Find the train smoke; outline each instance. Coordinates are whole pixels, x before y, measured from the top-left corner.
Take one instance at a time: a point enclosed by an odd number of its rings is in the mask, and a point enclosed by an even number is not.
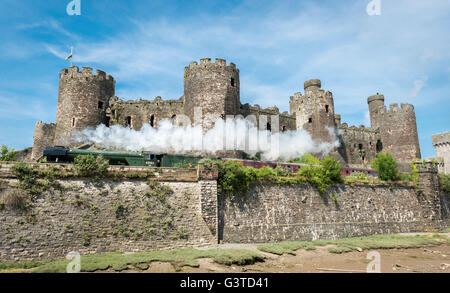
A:
[[[215,154],[222,151],[243,151],[250,155],[261,154],[261,158],[265,160],[286,160],[300,157],[306,153],[319,153],[326,155],[334,148],[340,146],[337,139],[332,143],[314,141],[309,133],[302,129],[294,131],[288,131],[277,133],[258,129],[256,125],[245,119],[218,119],[213,128],[208,131],[204,132],[200,126],[175,126],[168,118],[159,122],[158,129],[146,124],[138,131],[118,125],[107,127],[103,124],[94,129],[88,128],[74,135],[77,142],[95,143],[108,149],[121,149],[131,151],[139,151],[143,150],[158,153],[193,154]]]

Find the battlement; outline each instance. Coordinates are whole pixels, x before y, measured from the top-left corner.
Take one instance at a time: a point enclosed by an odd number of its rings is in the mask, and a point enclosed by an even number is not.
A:
[[[389,110],[386,111],[386,107],[385,106],[383,110],[387,112],[392,113],[405,112],[403,113],[413,112],[414,110],[414,106],[410,104],[406,103],[400,103],[401,107],[400,108],[398,103],[391,103],[389,106]]]
[[[189,64],[189,66],[185,67],[185,71],[188,70],[195,70],[204,68],[219,67],[229,69],[227,70],[239,71],[234,63],[230,62],[227,66],[226,59],[216,58],[214,63],[211,60],[211,58],[201,58],[200,60],[200,64],[197,63],[199,62],[194,61]]]
[[[100,70],[97,69],[95,74],[93,74],[93,69],[90,67],[82,67],[82,70],[80,71],[78,66],[73,66],[71,67],[62,69],[60,73],[60,79],[65,78],[84,78],[102,80],[107,80],[114,81],[114,79],[111,75],[107,75],[104,71]]]
[[[350,130],[355,131],[373,133],[375,133],[378,132],[370,127],[366,127],[365,125],[354,126],[356,125],[349,126],[348,123],[341,123],[340,125],[336,125],[340,128],[338,129],[346,130]],[[338,118],[340,122],[340,116],[341,115],[335,115],[335,120],[336,118],[336,116],[339,116]]]
[[[297,92],[292,96],[290,96],[290,101],[294,101],[298,99],[303,98],[303,96],[301,92]]]
[[[166,100],[159,96],[155,97],[153,100],[149,100],[140,98],[138,98],[134,100],[127,100],[120,98],[116,96],[114,96],[110,98],[109,104],[111,105],[123,103],[129,105],[134,105],[139,106],[137,105],[156,104],[171,104],[175,103],[182,104],[185,102],[181,99],[168,99]]]
[[[435,146],[445,144],[450,144],[450,132],[444,132],[444,133],[432,135],[432,142],[433,146]]]

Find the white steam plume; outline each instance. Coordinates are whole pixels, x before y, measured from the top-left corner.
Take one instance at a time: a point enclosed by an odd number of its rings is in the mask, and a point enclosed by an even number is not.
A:
[[[263,160],[286,160],[300,157],[306,153],[318,153],[327,154],[334,148],[340,146],[337,139],[332,143],[314,141],[308,132],[302,129],[294,131],[287,131],[279,133],[272,133],[266,130],[260,130],[251,122],[245,119],[218,119],[213,128],[204,133],[200,126],[174,126],[170,120],[165,119],[159,122],[159,128],[153,128],[147,123],[138,131],[118,125],[107,127],[103,124],[94,129],[89,128],[74,134],[75,140],[79,142],[88,142],[97,144],[109,149],[124,149],[130,151],[138,151],[143,150],[158,153],[166,153],[185,154],[190,153],[205,154],[214,154],[219,151],[229,151],[234,150],[243,151],[251,155],[260,153]]]

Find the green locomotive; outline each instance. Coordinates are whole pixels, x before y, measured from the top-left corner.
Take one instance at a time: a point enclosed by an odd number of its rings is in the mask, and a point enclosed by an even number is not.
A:
[[[49,147],[44,149],[43,156],[46,158],[47,162],[54,163],[72,163],[77,156],[91,155],[96,156],[102,155],[105,159],[109,160],[110,165],[142,166],[157,167],[171,167],[188,168],[197,166],[198,162],[203,157],[181,155],[163,154],[158,154],[145,151],[138,152],[106,150],[94,150],[70,149],[63,147]]]

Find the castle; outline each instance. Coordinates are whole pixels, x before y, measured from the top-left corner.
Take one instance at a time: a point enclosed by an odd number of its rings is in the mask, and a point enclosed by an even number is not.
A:
[[[384,95],[377,94],[368,98],[371,126],[350,127],[345,123],[341,123],[341,116],[335,113],[333,94],[321,88],[321,81],[317,79],[308,80],[304,84],[304,93],[295,93],[290,98],[290,111],[281,113],[276,106],[263,109],[258,105],[241,104],[239,70],[234,63],[227,63],[222,59],[216,59],[214,63],[208,58],[202,58],[199,63],[191,62],[184,70],[184,93],[178,100],[164,100],[160,97],[150,100],[139,99],[134,101],[126,101],[115,96],[115,81],[113,77],[98,69],[94,75],[91,68],[83,67],[81,71],[75,65],[60,72],[56,122],[49,124],[38,122],[35,126],[32,156],[33,160],[40,158],[45,147],[56,145],[67,145],[72,131],[80,131],[87,127],[95,127],[103,123],[108,126],[117,124],[139,130],[146,122],[153,127],[158,127],[158,121],[168,118],[175,121],[178,115],[186,115],[195,124],[200,123],[194,119],[196,106],[202,108],[204,128],[209,129],[217,118],[224,118],[228,115],[255,115],[257,122],[266,124],[258,127],[273,131],[271,117],[276,114],[279,118],[279,131],[295,130],[302,128],[308,131],[314,140],[333,141],[337,132],[340,146],[331,153],[345,165],[366,167],[370,166],[370,162],[379,152],[388,151],[399,161],[402,169],[407,170],[412,159],[421,157],[414,108],[411,104],[393,104],[387,109],[384,103]],[[263,115],[267,117],[266,121],[258,119]]]

